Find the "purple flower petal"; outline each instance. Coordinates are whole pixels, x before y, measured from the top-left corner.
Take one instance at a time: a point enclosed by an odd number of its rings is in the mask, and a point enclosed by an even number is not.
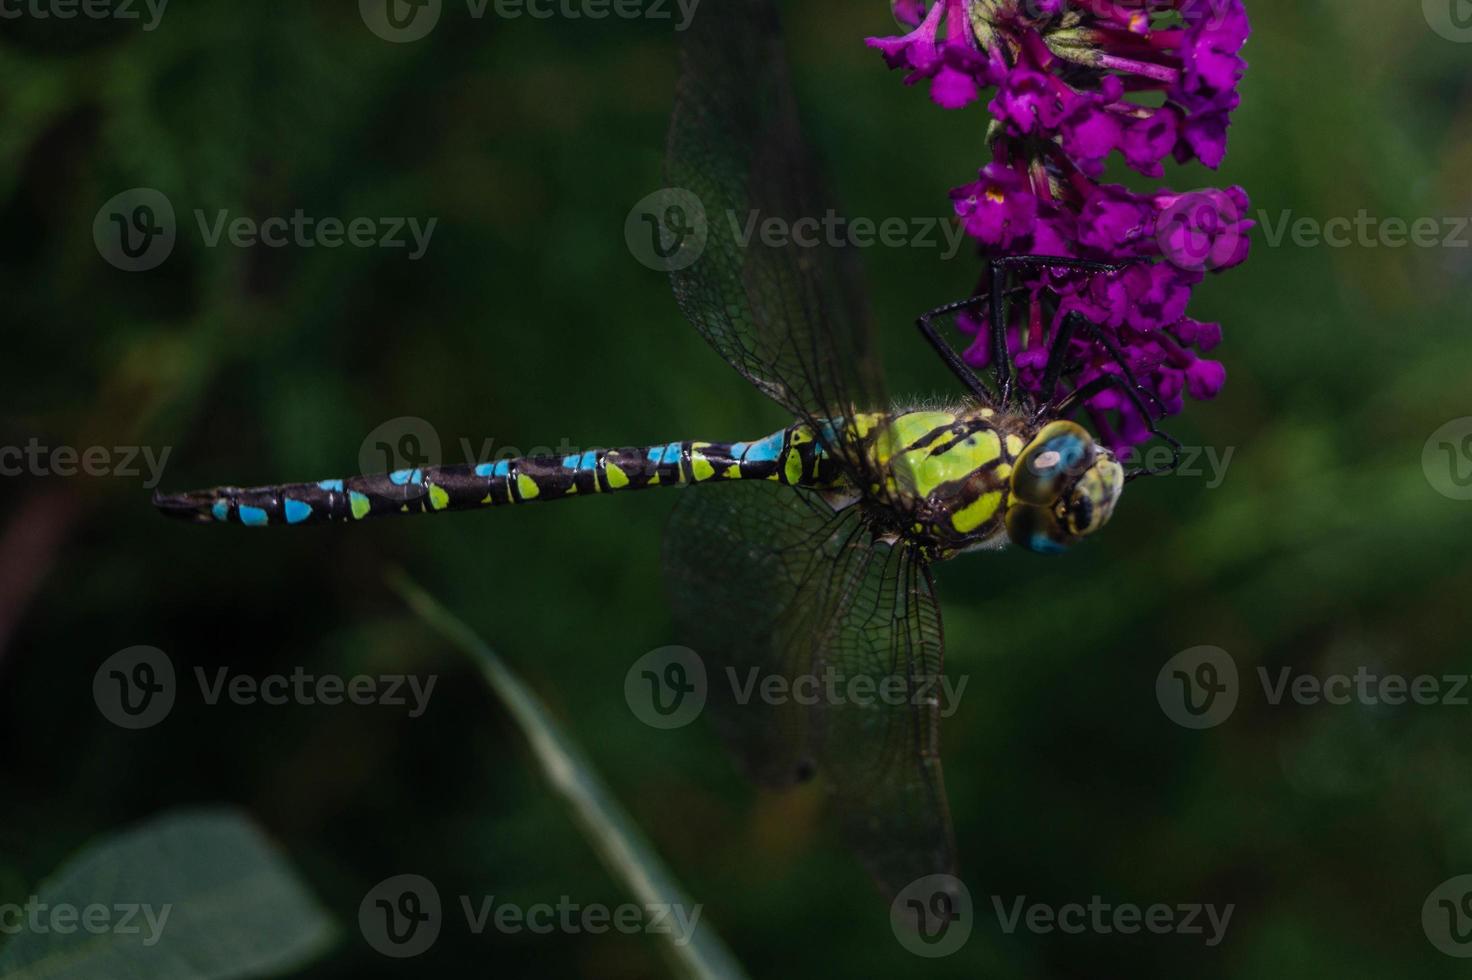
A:
[[[1038,203],[1024,179],[1013,171],[997,163],[990,163],[983,169],[977,182],[954,189],[951,193],[954,208],[968,234],[991,246],[1005,248],[1033,232],[1037,217]]]

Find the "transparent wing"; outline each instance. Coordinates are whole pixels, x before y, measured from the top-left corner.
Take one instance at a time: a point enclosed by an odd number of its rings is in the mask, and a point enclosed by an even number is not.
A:
[[[890,896],[922,875],[954,871],[954,850],[939,758],[937,686],[943,658],[940,618],[923,562],[902,546],[874,545],[857,507],[835,516],[817,496],[775,485],[708,486],[682,496],[673,517],[664,555],[681,639],[704,658],[709,682],[709,712],[753,779],[779,787],[817,776],[827,786],[845,837]]]
[[[669,186],[693,192],[704,208],[707,232],[703,250],[690,266],[671,273],[674,292],[684,314],[739,373],[797,417],[812,422],[888,408],[854,250],[833,245],[826,229],[836,221],[802,132],[772,4],[767,0],[720,0],[701,7],[682,46],[682,68],[667,146],[666,172]]]
[[[817,738],[820,770],[824,772],[847,837],[890,895],[924,875],[955,872],[954,846],[939,752],[943,642],[940,614],[926,566],[910,549],[884,546],[870,550],[861,568],[851,568],[850,597],[833,619],[823,661],[836,667],[845,687],[837,704],[819,706]]]

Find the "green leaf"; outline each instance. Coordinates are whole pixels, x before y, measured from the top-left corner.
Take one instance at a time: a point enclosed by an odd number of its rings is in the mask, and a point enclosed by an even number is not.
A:
[[[531,749],[550,784],[566,800],[574,816],[606,867],[641,904],[689,908],[693,906],[644,836],[545,706],[474,632],[399,571],[390,572],[389,582],[419,616],[477,662],[484,677],[528,739]],[[745,974],[707,920],[698,919],[688,942],[677,942],[674,933],[663,933],[667,955],[683,974],[703,978],[743,978]]]
[[[9,980],[52,978],[95,978],[101,980],[160,980],[272,976],[298,969],[323,952],[333,939],[334,925],[283,858],[255,825],[231,810],[197,810],[172,813],[93,843],[50,877],[20,911],[19,930],[0,951],[0,975]],[[15,934],[17,912],[0,908],[0,928]]]

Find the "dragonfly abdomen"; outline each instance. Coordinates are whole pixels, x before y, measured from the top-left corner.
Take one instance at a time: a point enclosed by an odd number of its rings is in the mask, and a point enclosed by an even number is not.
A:
[[[349,522],[393,514],[454,511],[653,488],[735,480],[769,480],[786,485],[828,489],[839,480],[837,463],[820,445],[809,426],[797,423],[757,441],[730,443],[688,441],[615,449],[593,449],[564,456],[519,457],[478,464],[422,467],[380,474],[256,488],[226,487],[155,497],[155,504],[169,515],[202,522],[240,523],[249,526]]]

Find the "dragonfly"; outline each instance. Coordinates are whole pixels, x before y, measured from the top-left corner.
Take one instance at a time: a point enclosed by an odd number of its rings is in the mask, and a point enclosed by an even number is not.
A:
[[[1107,524],[1133,472],[1070,416],[1106,384],[1118,385],[1149,420],[1143,393],[1121,358],[1119,371],[1044,405],[1017,389],[1000,325],[1006,322],[1009,276],[1038,266],[1111,271],[1117,267],[1044,256],[1000,256],[990,265],[990,289],[920,316],[918,330],[962,384],[945,405],[889,402],[853,248],[741,236],[744,215],[794,222],[832,213],[820,172],[804,138],[771,0],[722,0],[703,9],[686,35],[665,160],[667,185],[689,192],[713,218],[701,235],[666,241],[673,293],[684,316],[745,381],[781,406],[793,422],[765,437],[733,442],[691,440],[396,471],[257,488],[222,487],[154,497],[164,514],[203,523],[260,526],[353,523],[382,516],[495,508],[664,487],[694,487],[678,498],[662,548],[679,636],[721,677],[838,678],[884,696],[762,700],[712,683],[707,707],[750,777],[777,788],[820,778],[845,838],[883,890],[893,895],[918,878],[955,871],[956,856],[938,746],[944,640],[931,567],[958,554],[1013,545],[1046,555],[1065,551]],[[988,384],[939,336],[942,318],[978,304],[990,306],[994,355]],[[1065,372],[1069,337],[1091,326],[1070,317],[1052,345],[1045,391]]]

